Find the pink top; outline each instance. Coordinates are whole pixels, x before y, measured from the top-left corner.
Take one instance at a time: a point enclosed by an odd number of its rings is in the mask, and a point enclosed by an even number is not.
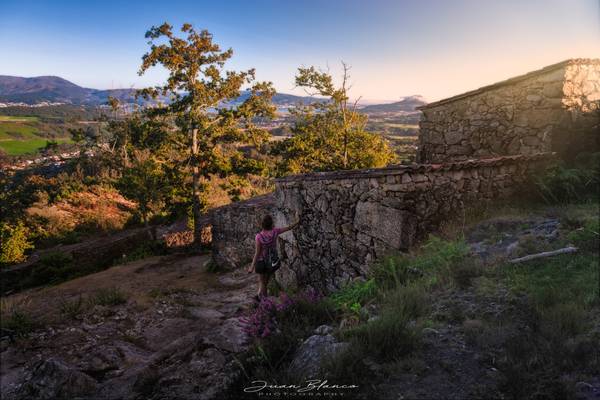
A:
[[[258,233],[255,238],[256,242],[261,244],[261,250],[257,260],[263,260],[266,254],[267,247],[275,247],[277,242],[277,238],[283,229],[279,228],[275,228],[269,231],[264,230]]]

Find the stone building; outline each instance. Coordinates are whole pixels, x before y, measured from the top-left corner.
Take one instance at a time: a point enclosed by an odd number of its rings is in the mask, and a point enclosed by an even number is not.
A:
[[[423,114],[420,123],[420,132],[418,161],[422,163],[436,163],[486,157],[554,151],[567,158],[572,157],[583,149],[598,151],[600,132],[600,59],[571,59],[535,71],[420,107]]]

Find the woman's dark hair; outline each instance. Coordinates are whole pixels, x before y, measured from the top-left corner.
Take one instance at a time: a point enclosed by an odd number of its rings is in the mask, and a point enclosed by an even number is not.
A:
[[[263,218],[261,223],[262,229],[267,230],[272,230],[273,228],[273,219],[271,215],[265,215]]]

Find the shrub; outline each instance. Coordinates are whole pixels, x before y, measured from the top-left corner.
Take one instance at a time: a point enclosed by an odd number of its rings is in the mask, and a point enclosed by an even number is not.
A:
[[[568,236],[568,240],[578,247],[583,250],[592,251],[597,251],[600,246],[600,221],[596,220],[588,220],[584,225],[584,226],[572,232]]]
[[[45,255],[39,260],[39,266],[37,266],[32,270],[31,274],[23,284],[24,287],[28,287],[60,282],[65,280],[74,275],[75,271],[73,263],[73,259],[71,255],[60,252],[53,252]]]
[[[127,301],[125,294],[117,288],[114,287],[110,288],[106,288],[98,290],[94,296],[92,300],[93,304],[105,306],[113,306],[123,304]]]
[[[10,336],[22,337],[28,334],[38,327],[39,325],[33,318],[24,311],[16,308],[14,308],[0,318],[0,327]]]
[[[409,319],[414,319],[424,314],[427,309],[428,304],[426,291],[422,285],[416,284],[412,284],[407,286],[397,288],[397,289],[389,292],[384,296],[383,301],[384,310],[388,309],[392,312],[403,314]]]
[[[562,161],[557,162],[542,175],[534,180],[537,191],[542,200],[548,203],[563,203],[576,201],[580,201],[591,196],[597,197],[600,184],[600,153],[582,153],[577,157],[573,163],[569,165]]]
[[[475,259],[471,258],[469,259],[465,259],[461,262],[455,265],[451,269],[451,276],[455,284],[460,288],[465,288],[471,286],[473,278],[475,278],[482,275],[482,268],[480,262]]]
[[[351,311],[357,313],[361,308],[364,305],[375,297],[377,293],[377,287],[374,279],[370,279],[366,281],[359,281],[351,283],[330,296],[331,300],[337,309],[344,311]]]
[[[574,302],[560,303],[553,306],[539,311],[542,334],[546,337],[560,342],[568,338],[583,332],[587,325],[587,314],[582,305]]]
[[[406,314],[395,310],[391,307],[383,310],[379,318],[351,329],[343,333],[343,338],[351,340],[353,346],[360,346],[364,355],[370,355],[379,359],[386,360],[390,360],[396,357],[409,353],[415,346],[417,337],[416,333],[408,327],[409,318]]]
[[[289,296],[282,291],[278,298],[270,297],[262,299],[255,310],[245,317],[239,318],[244,330],[254,339],[254,343],[246,354],[238,362],[248,379],[251,370],[252,379],[264,379],[271,382],[292,382],[299,377],[291,377],[287,375],[287,369],[281,366],[290,361],[298,345],[313,331],[315,327],[332,321],[335,313],[335,307],[332,302],[325,299],[313,291],[308,291]]]
[[[290,297],[284,292],[280,293],[279,298],[269,297],[262,298],[256,309],[246,316],[240,319],[244,327],[244,331],[254,338],[264,338],[269,336],[274,333],[280,332],[285,329],[293,329],[297,327],[308,329],[312,326],[317,324],[321,324],[331,319],[332,312],[330,303],[323,300],[321,296],[315,291],[309,290]]]
[[[143,243],[134,249],[128,254],[123,258],[118,258],[114,260],[114,265],[124,264],[138,260],[154,256],[166,254],[166,247],[162,241],[149,241]]]
[[[0,264],[12,264],[26,261],[25,252],[33,247],[32,243],[28,240],[27,230],[23,224],[20,222],[13,226],[5,223],[0,224]]]
[[[374,265],[371,270],[371,275],[377,287],[381,290],[389,290],[405,284],[415,277],[415,271],[410,268],[411,261],[408,257],[399,255],[400,256],[389,256]]]
[[[69,318],[75,318],[80,315],[84,308],[85,303],[81,295],[80,295],[73,299],[68,299],[64,298],[60,300],[59,305],[59,309],[61,314]]]

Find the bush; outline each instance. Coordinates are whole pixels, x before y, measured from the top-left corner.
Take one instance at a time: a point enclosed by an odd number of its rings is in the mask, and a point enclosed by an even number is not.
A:
[[[59,309],[61,314],[69,318],[75,318],[80,315],[84,308],[85,302],[80,294],[77,298],[73,299],[68,299],[64,298],[60,300],[59,305]]]
[[[416,271],[410,267],[411,261],[408,257],[399,255],[387,257],[373,266],[371,270],[371,275],[377,287],[381,290],[389,290],[404,285],[417,276],[415,273]]]
[[[33,247],[32,243],[28,240],[27,230],[23,224],[20,222],[13,226],[5,223],[0,224],[0,264],[10,264],[19,263],[25,261],[25,252]]]
[[[282,291],[279,298],[263,298],[255,310],[251,312],[244,318],[240,318],[244,329],[255,341],[248,351],[238,362],[243,372],[249,380],[252,373],[252,379],[264,379],[270,382],[292,382],[299,378],[287,376],[287,370],[281,367],[291,360],[297,347],[317,326],[329,323],[334,319],[335,307],[331,301],[324,299],[315,292],[309,291],[289,296]]]
[[[568,240],[578,247],[583,250],[590,251],[597,251],[600,246],[600,221],[596,220],[588,220],[584,225],[584,226],[568,234]]]
[[[163,241],[149,241],[143,243],[134,249],[128,254],[123,258],[118,258],[113,261],[114,265],[124,264],[138,260],[154,256],[166,254],[167,249]]]
[[[369,355],[382,360],[390,360],[402,355],[408,354],[414,347],[416,343],[417,337],[416,333],[408,327],[409,318],[406,314],[395,310],[392,308],[386,308],[378,318],[372,321],[358,326],[343,333],[343,337],[350,340],[353,346],[357,346],[362,349],[363,356]]]
[[[52,252],[42,257],[39,262],[39,266],[37,266],[32,270],[31,274],[25,282],[23,282],[23,287],[28,287],[56,283],[66,280],[73,276],[75,271],[73,263],[73,259],[71,255],[60,252]]]
[[[0,326],[4,332],[11,336],[21,337],[27,335],[39,326],[37,322],[25,312],[15,308],[0,318]]]
[[[93,304],[104,306],[113,306],[123,304],[127,301],[125,294],[117,288],[113,287],[111,288],[106,288],[98,290],[92,300]]]
[[[570,166],[562,161],[556,163],[542,176],[537,178],[534,182],[538,193],[542,200],[550,204],[557,203],[563,203],[579,201],[592,197],[597,198],[600,185],[600,153],[581,153]]]
[[[337,309],[347,312],[350,311],[357,313],[361,308],[364,305],[375,297],[377,293],[377,287],[374,279],[370,279],[366,281],[360,281],[354,282],[348,285],[331,295],[330,298]]]

